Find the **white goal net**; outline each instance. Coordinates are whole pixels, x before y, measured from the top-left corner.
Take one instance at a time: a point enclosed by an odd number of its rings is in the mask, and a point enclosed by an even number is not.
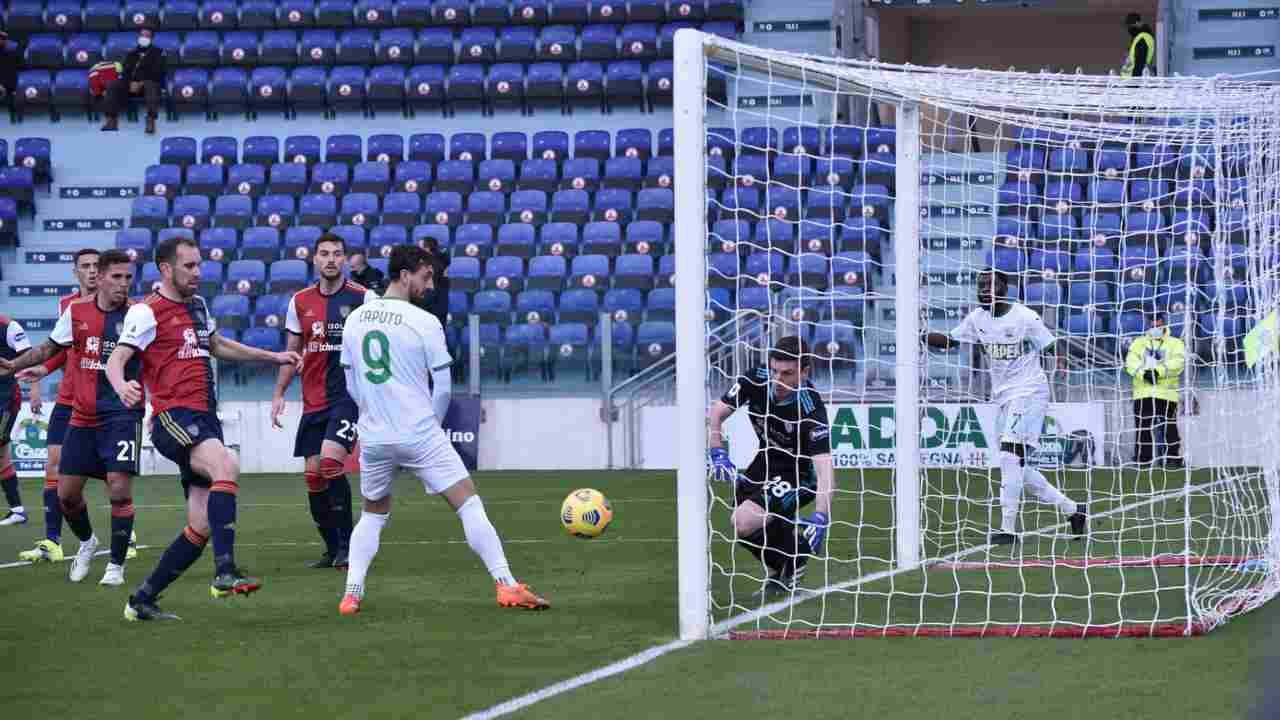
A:
[[[915,67],[784,54],[682,30],[676,55],[676,141],[681,623],[685,637],[853,637],[879,634],[1065,636],[1196,635],[1267,601],[1280,589],[1280,367],[1275,350],[1280,261],[1280,87],[1225,78],[1122,78]],[[804,340],[810,384],[826,404],[835,477],[829,534],[815,554],[790,539],[815,505],[765,502],[767,541],[741,531],[734,516],[748,473],[732,484],[708,481],[707,411],[739,378],[760,368],[788,335]],[[978,281],[991,269],[1006,281],[1009,308],[1025,306],[1055,340],[1046,350],[1023,334],[927,349],[925,333],[948,337],[978,304]],[[795,407],[767,403],[762,413],[743,407],[726,422],[729,455],[740,472],[767,454],[773,474],[812,483],[814,458],[755,429],[795,416]],[[1007,353],[1032,353],[1049,386],[1020,458],[1007,444],[1012,408],[994,370]],[[769,549],[790,547],[795,556],[783,572],[768,562]],[[1071,516],[1082,509],[1088,528],[1077,536]]]

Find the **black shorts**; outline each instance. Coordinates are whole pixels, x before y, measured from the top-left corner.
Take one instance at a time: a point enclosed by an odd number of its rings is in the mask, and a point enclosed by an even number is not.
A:
[[[138,474],[142,427],[142,418],[118,418],[105,420],[99,428],[69,427],[64,437],[60,462],[58,470],[59,474],[65,476],[105,479],[108,472],[123,473],[134,477]]]
[[[208,440],[223,440],[222,427],[216,413],[182,408],[174,408],[152,415],[152,442],[161,455],[177,464],[180,471],[180,479],[185,490],[189,486],[210,487],[211,480],[194,472],[190,464],[190,454],[200,444]]]
[[[327,440],[341,444],[348,453],[352,452],[356,439],[356,425],[358,418],[358,409],[354,401],[346,400],[332,405],[326,409],[303,415],[300,421],[295,442],[294,457],[307,458],[320,455],[323,442]]]
[[[767,454],[758,455],[738,480],[735,492],[735,505],[751,500],[771,514],[793,519],[797,510],[811,504],[816,496],[816,480],[810,463],[798,463],[792,458],[776,457],[766,460]]]
[[[21,402],[20,397],[16,396],[3,411],[0,411],[0,447],[7,446],[11,441],[13,429],[16,423],[17,416],[21,408]]]
[[[47,436],[46,445],[51,446],[61,446],[68,429],[73,410],[72,405],[61,403],[56,403],[51,413],[47,428]]]

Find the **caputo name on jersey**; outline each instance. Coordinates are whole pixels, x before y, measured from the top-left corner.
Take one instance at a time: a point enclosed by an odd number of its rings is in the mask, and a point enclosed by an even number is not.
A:
[[[399,326],[403,324],[403,315],[398,312],[369,308],[362,308],[360,318],[363,321]]]
[[[985,344],[985,350],[992,360],[1013,360],[1021,357],[1024,353],[1024,343],[989,343]]]

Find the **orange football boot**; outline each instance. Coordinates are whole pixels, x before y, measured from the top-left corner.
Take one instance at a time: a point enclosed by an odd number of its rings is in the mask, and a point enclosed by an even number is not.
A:
[[[361,598],[353,594],[346,594],[339,605],[339,613],[343,616],[353,616],[359,613],[361,609]]]
[[[512,585],[504,585],[496,582],[497,604],[501,607],[515,607],[534,610],[544,610],[550,608],[550,602],[532,592],[525,584],[519,583]]]

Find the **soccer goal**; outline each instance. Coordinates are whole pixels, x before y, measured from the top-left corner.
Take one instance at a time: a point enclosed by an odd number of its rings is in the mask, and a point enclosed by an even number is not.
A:
[[[780,53],[684,29],[676,34],[674,95],[680,624],[683,637],[787,638],[892,635],[1142,636],[1200,634],[1265,602],[1280,590],[1280,370],[1276,350],[1276,314],[1280,306],[1280,86],[1232,78],[1139,78],[903,66]],[[732,521],[734,490],[707,477],[707,409],[741,374],[764,364],[774,342],[793,334],[807,343],[811,381],[827,404],[836,482],[829,535],[801,581],[780,594],[765,592],[769,570],[744,548]],[[990,267],[1008,279],[1008,299],[1036,312],[1057,340],[1038,358],[1052,393],[1038,439],[1022,462],[1087,510],[1088,531],[1077,537],[1061,504],[1046,504],[1026,486],[1016,510],[1016,543],[992,544],[990,534],[1002,524],[1001,419],[991,397],[991,352],[965,345],[932,352],[920,342],[923,332],[948,333],[977,304],[977,277]],[[729,422],[729,452],[740,469],[761,449],[750,420],[734,417]],[[1135,403],[1135,379],[1155,378],[1165,399],[1153,418],[1150,403]],[[770,510],[768,517],[794,523],[808,510]],[[1183,362],[1173,362],[1174,340],[1183,347]]]

